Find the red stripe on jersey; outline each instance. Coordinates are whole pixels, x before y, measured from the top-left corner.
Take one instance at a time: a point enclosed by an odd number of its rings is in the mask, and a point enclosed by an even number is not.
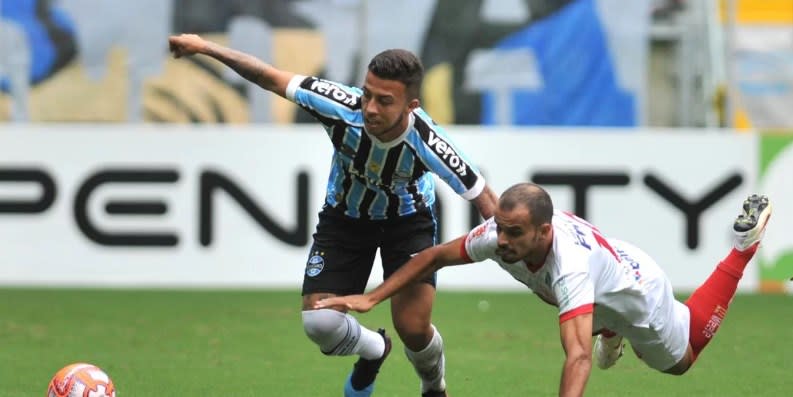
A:
[[[591,304],[586,304],[570,310],[564,313],[560,314],[560,323],[564,322],[580,315],[586,314],[593,313],[594,309],[594,304],[590,303]]]
[[[604,237],[593,228],[592,233],[597,243],[602,247],[608,250],[617,262],[621,262],[620,258],[615,251]]]
[[[468,254],[465,246],[466,244],[467,238],[463,238],[460,247],[460,254],[461,258],[465,260],[465,262],[470,263],[474,262],[473,261]]]

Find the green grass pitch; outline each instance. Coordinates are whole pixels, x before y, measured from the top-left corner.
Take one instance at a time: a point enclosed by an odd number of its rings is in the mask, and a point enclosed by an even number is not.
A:
[[[193,396],[340,396],[343,381],[354,362],[354,357],[324,357],[304,335],[300,319],[300,300],[298,291],[207,291],[38,289],[0,288],[0,397],[44,396],[49,379],[60,367],[73,362],[91,362],[105,369],[114,380],[120,397]],[[454,396],[556,396],[563,356],[559,341],[556,311],[528,293],[439,292],[433,318],[446,342],[448,391]],[[793,359],[793,296],[738,295],[734,301],[721,330],[690,372],[681,377],[660,374],[647,368],[629,351],[614,368],[604,371],[594,368],[589,380],[587,396],[778,396],[790,394]],[[394,337],[394,351],[384,365],[376,386],[376,396],[418,396],[418,381],[402,352],[402,343]],[[372,329],[383,325],[393,334],[387,303],[357,318]],[[483,311],[479,302],[487,301],[490,307]]]

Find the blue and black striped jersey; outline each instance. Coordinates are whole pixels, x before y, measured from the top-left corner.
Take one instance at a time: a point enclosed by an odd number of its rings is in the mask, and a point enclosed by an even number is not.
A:
[[[478,197],[485,185],[484,179],[476,168],[452,142],[444,131],[419,107],[410,114],[409,126],[399,138],[389,142],[382,142],[366,133],[363,126],[363,116],[361,105],[362,90],[313,77],[295,76],[289,84],[285,96],[302,107],[322,123],[334,147],[332,166],[327,184],[326,203],[353,218],[380,220],[413,214],[422,208],[430,207],[435,202],[435,187],[431,172],[437,175],[457,193],[468,200]]]

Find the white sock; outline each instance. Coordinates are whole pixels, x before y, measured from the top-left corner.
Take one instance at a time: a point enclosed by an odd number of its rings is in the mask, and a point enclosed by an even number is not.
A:
[[[381,335],[360,325],[354,317],[348,314],[328,309],[308,310],[302,312],[304,328],[309,338],[317,344],[322,352],[328,355],[335,355],[342,356],[358,354],[365,359],[370,360],[382,357],[385,349],[385,341]]]
[[[413,365],[421,380],[421,391],[424,393],[431,390],[436,391],[443,391],[446,389],[445,376],[445,358],[443,350],[443,340],[440,334],[433,324],[432,326],[433,332],[433,337],[427,346],[419,352],[415,352],[405,347],[405,352],[408,359]]]
[[[368,329],[358,324],[361,330],[360,339],[355,349],[357,354],[361,357],[368,360],[372,360],[381,358],[385,351],[385,339],[378,333]],[[352,317],[348,313],[347,316]]]

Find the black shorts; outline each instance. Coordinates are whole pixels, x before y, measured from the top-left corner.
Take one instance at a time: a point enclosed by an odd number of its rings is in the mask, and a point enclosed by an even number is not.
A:
[[[377,249],[380,248],[384,279],[388,277],[410,259],[412,255],[437,243],[437,224],[433,211],[427,209],[411,215],[392,220],[363,220],[347,217],[340,211],[326,205],[319,214],[319,220],[305,270],[302,291],[303,295],[326,292],[341,295],[359,294],[364,292],[372,269]],[[435,273],[420,281],[435,285]]]

